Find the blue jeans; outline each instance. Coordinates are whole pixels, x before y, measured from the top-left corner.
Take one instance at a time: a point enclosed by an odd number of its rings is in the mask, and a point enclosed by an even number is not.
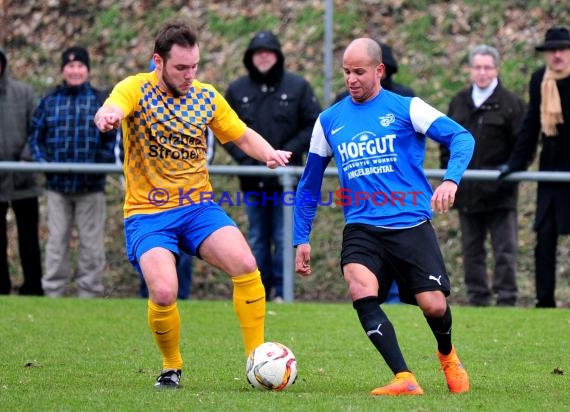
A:
[[[189,299],[190,295],[192,276],[192,256],[180,250],[180,255],[176,267],[178,279],[178,293],[177,295],[178,299]],[[148,290],[142,274],[140,274],[140,295],[144,298],[148,298]]]
[[[271,200],[265,201],[261,201],[261,196],[254,196],[250,203],[258,202],[260,205],[252,206],[246,205],[246,210],[249,222],[248,242],[256,259],[262,278],[268,300],[270,299],[272,290],[274,293],[273,297],[283,297],[283,206],[278,198],[275,202]]]

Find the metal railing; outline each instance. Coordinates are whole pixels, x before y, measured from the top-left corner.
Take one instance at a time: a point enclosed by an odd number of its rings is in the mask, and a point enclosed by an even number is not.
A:
[[[17,162],[0,162],[0,171],[27,172],[93,173],[123,174],[123,169],[120,164],[53,163]],[[297,179],[295,179],[303,173],[304,167],[292,166],[270,170],[263,166],[211,165],[207,168],[212,176],[217,174],[237,176],[237,175],[278,176],[285,192],[293,192]],[[283,263],[284,287],[284,302],[294,302],[294,255],[292,247],[292,230],[284,230]],[[505,177],[505,181],[533,181],[570,182],[570,172],[515,172]],[[499,174],[497,170],[466,170],[462,180],[496,180]],[[284,227],[293,228],[293,207],[283,207]],[[444,176],[445,170],[439,169],[426,169],[425,174],[430,179],[440,179]],[[337,167],[328,167],[325,172],[325,177],[337,177]]]

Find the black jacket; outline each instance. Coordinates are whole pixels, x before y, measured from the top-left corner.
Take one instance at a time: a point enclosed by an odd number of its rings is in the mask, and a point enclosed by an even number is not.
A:
[[[499,83],[491,96],[480,106],[476,108],[471,97],[472,87],[460,91],[452,100],[449,106],[448,115],[471,132],[475,139],[475,148],[468,169],[476,170],[495,169],[506,162],[514,149],[518,130],[525,112],[525,103],[517,96],[505,88]],[[501,181],[477,181],[464,179],[459,187],[456,196],[455,207],[463,213],[475,213],[501,209],[517,209],[517,183]],[[449,151],[445,146],[440,146],[440,167],[446,169],[449,158]]]
[[[291,165],[303,165],[303,155],[308,151],[312,130],[321,108],[309,83],[301,77],[284,70],[284,57],[278,40],[271,32],[262,31],[254,37],[244,55],[243,62],[249,73],[230,83],[225,96],[231,106],[248,126],[259,133],[275,148],[292,152]],[[277,177],[247,176],[240,176],[242,191],[283,191]],[[252,59],[253,51],[262,48],[272,50],[278,55],[278,61],[268,73],[262,74],[253,66]],[[260,165],[258,161],[248,156],[233,143],[223,145],[235,161],[242,165]]]
[[[570,76],[557,81],[558,90],[560,94],[564,123],[557,126],[558,135],[554,137],[547,137],[541,132],[540,115],[541,94],[540,89],[545,70],[544,66],[533,73],[529,85],[529,106],[513,153],[508,162],[509,168],[513,171],[525,170],[533,160],[540,140],[542,147],[539,160],[539,171],[570,171]],[[564,182],[538,182],[537,203],[535,222],[535,227],[539,225],[547,212],[551,204],[555,206],[558,234],[570,234],[570,183]]]

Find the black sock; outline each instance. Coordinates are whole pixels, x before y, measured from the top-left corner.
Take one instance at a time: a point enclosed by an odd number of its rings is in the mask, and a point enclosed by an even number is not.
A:
[[[438,351],[443,355],[447,355],[451,352],[452,348],[451,336],[452,318],[451,311],[449,305],[448,305],[443,317],[439,318],[429,317],[425,316],[428,324],[430,327],[437,341],[438,347]]]
[[[405,371],[409,371],[398,344],[394,328],[384,312],[380,308],[378,297],[374,296],[370,296],[354,301],[353,306],[357,313],[362,326],[370,340],[381,355],[394,374]]]

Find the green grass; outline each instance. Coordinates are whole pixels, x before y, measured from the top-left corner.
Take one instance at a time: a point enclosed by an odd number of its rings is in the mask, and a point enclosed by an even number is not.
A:
[[[403,352],[425,391],[425,396],[416,398],[373,398],[368,395],[369,390],[390,380],[390,372],[369,343],[361,329],[350,304],[314,304],[268,305],[266,338],[289,345],[298,357],[299,378],[295,385],[281,393],[258,392],[249,387],[245,380],[241,338],[231,301],[186,301],[180,303],[182,322],[182,352],[186,362],[183,378],[184,387],[178,391],[158,392],[151,388],[161,362],[146,324],[146,302],[141,299],[84,300],[1,297],[0,301],[2,340],[0,355],[0,411],[104,411],[177,410],[224,411],[457,411],[557,411],[567,409],[570,403],[568,371],[570,367],[570,353],[567,349],[570,314],[567,310],[453,308],[455,344],[471,377],[472,391],[464,395],[449,395],[436,360],[433,337],[417,308],[404,305],[393,305],[386,308],[396,328]],[[551,373],[559,367],[567,373],[562,375]]]
[[[270,28],[277,27],[279,23],[279,19],[276,16],[268,14],[262,14],[254,17],[240,16],[241,15],[234,16],[230,19],[225,18],[213,13],[207,13],[206,26],[210,30],[230,39],[244,38],[249,40],[252,34],[260,30],[269,30]]]

